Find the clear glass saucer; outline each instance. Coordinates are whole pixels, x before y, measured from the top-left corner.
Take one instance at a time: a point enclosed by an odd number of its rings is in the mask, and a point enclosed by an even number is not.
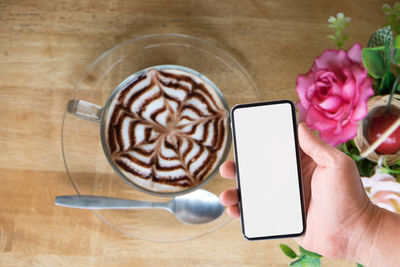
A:
[[[127,77],[141,70],[152,66],[169,64],[185,66],[203,74],[216,84],[224,96],[230,108],[235,104],[260,101],[259,91],[245,70],[236,60],[220,49],[204,41],[189,36],[174,34],[158,34],[139,37],[126,42],[109,50],[92,63],[82,76],[71,94],[70,99],[79,99],[103,106],[114,89]],[[86,121],[65,112],[62,127],[62,152],[67,173],[77,194],[96,195],[150,201],[169,201],[170,198],[153,196],[136,190],[123,181],[113,170],[109,164],[104,154],[100,139],[100,124]],[[226,213],[213,222],[201,225],[187,225],[180,222],[169,212],[161,210],[98,210],[92,212],[102,221],[118,231],[129,237],[158,242],[169,242],[189,240],[212,232],[222,227],[231,220]],[[218,174],[202,188],[219,195],[223,190],[235,186],[235,181],[231,179],[224,179]],[[232,148],[227,159],[233,159]]]

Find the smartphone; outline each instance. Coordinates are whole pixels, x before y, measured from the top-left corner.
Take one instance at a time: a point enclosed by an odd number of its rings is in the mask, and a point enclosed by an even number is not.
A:
[[[242,230],[244,237],[249,240],[255,240],[275,238],[283,238],[299,236],[305,232],[305,214],[302,185],[300,159],[297,135],[297,124],[295,106],[290,100],[277,101],[235,105],[231,111],[231,124],[234,143],[234,149],[239,199],[239,206]]]

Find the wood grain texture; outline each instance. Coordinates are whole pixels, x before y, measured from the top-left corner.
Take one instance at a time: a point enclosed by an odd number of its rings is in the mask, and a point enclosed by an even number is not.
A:
[[[315,57],[320,55],[324,49],[334,48],[333,42],[324,36],[331,33],[327,25],[328,17],[342,11],[352,19],[346,49],[355,41],[365,44],[371,34],[385,22],[381,8],[382,2],[374,0],[339,0],[335,1],[247,0],[243,1],[187,0],[176,1],[164,0],[149,1],[143,0],[130,1],[116,0],[58,0],[54,1],[34,0],[4,1],[0,3],[0,216],[0,266],[250,266],[288,266],[289,260],[279,251],[279,243],[283,242],[295,246],[293,240],[280,240],[256,242],[247,242],[241,237],[239,221],[234,221],[214,233],[190,241],[174,243],[155,243],[129,238],[114,230],[100,221],[90,212],[57,207],[53,206],[54,196],[75,193],[66,175],[62,158],[60,141],[62,116],[71,91],[84,71],[98,56],[119,43],[145,34],[162,33],[181,33],[201,38],[225,50],[239,61],[252,76],[264,100],[286,98],[296,101],[295,84],[297,75],[308,71]],[[356,266],[348,261],[323,259],[323,266]],[[152,231],[151,225],[142,231]]]

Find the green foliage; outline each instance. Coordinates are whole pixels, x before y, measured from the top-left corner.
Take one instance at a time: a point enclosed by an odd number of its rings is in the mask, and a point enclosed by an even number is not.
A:
[[[395,64],[400,65],[400,49],[398,48],[393,48],[391,52],[391,62]]]
[[[378,93],[381,95],[389,94],[390,93],[394,83],[396,79],[396,77],[393,73],[389,72],[387,72],[382,79],[381,82]]]
[[[396,35],[400,33],[400,3],[395,3],[392,9],[391,6],[387,4],[382,5],[382,9],[386,17],[388,22],[386,25],[390,25],[392,29],[395,33]]]
[[[389,99],[386,110],[388,111],[386,112],[390,112],[391,107],[391,103],[393,98],[394,93],[399,89],[398,84],[399,86],[400,76],[400,75],[398,76],[397,77],[393,83],[393,85],[392,90],[391,90]]]
[[[290,258],[296,258],[297,256],[297,255],[291,248],[284,244],[280,244],[280,247],[284,254]]]
[[[363,64],[366,69],[371,76],[377,81],[379,85],[375,87],[375,94],[378,95],[390,94],[396,79],[396,77],[391,71],[391,62],[396,64],[400,63],[400,49],[395,48],[389,39],[385,39],[385,45],[383,46],[363,48],[362,53],[362,58]]]
[[[394,164],[392,166],[388,166],[387,162],[387,158],[385,157],[384,156],[383,162],[381,168],[381,172],[383,173],[387,173],[393,176],[397,179],[398,182],[400,182],[400,161],[398,161]]]
[[[321,255],[307,250],[300,246],[299,247],[299,251],[303,254],[313,258],[319,258],[323,257]]]
[[[375,95],[392,94],[400,91],[400,34],[400,3],[395,3],[392,8],[389,4],[383,4],[382,9],[388,21],[383,28],[379,29],[370,37],[367,47],[362,50],[362,58],[363,64],[371,77],[374,78],[374,87]],[[300,254],[296,254],[291,248],[283,244],[279,245],[284,254],[290,258],[296,260],[290,263],[290,266],[303,267],[321,267],[321,255],[307,250],[299,246],[299,250]],[[361,176],[370,177],[374,174],[377,164],[365,158],[360,158],[360,152],[356,146],[353,139],[341,145],[340,149],[354,160]],[[350,18],[345,17],[343,13],[338,13],[336,17],[331,17],[328,19],[329,27],[335,30],[335,34],[326,36],[333,40],[340,50],[349,36],[343,31],[349,26]],[[380,168],[382,172],[392,174],[400,183],[400,161],[389,167],[385,157]],[[357,267],[363,267],[363,265],[357,263]],[[391,72],[396,71],[397,75]]]
[[[301,267],[320,267],[321,265],[320,259],[318,258],[313,258],[306,255],[301,255],[298,260],[295,261],[290,264],[290,266]]]
[[[300,267],[321,267],[321,260],[322,256],[316,253],[307,250],[300,246],[299,247],[300,254],[298,256],[291,248],[284,244],[280,244],[280,247],[285,254],[287,256],[292,259],[296,259],[295,261],[291,262],[289,266]],[[363,267],[363,265],[357,263],[357,267]]]
[[[356,163],[356,165],[361,176],[367,177],[371,177],[374,173],[375,171],[376,163],[373,162],[365,158],[361,158],[359,155],[360,153],[354,142],[354,140],[350,140],[342,145],[341,150],[346,154],[352,158]]]
[[[398,36],[400,35],[396,36],[394,43],[394,47],[396,48],[400,48],[400,36]]]
[[[333,35],[328,35],[327,37],[333,40],[338,47],[340,49],[341,49],[344,43],[348,38],[348,35],[343,31],[349,26],[350,20],[350,18],[346,17],[345,17],[343,13],[338,13],[336,17],[332,17],[332,16],[328,19],[328,23],[329,23],[328,27],[335,29],[335,34]]]
[[[320,259],[322,256],[313,252],[309,251],[305,249],[300,246],[299,247],[300,254],[298,256],[291,248],[284,244],[280,244],[280,247],[282,251],[283,251],[285,255],[292,259],[297,259],[289,264],[291,265],[289,266],[306,267],[320,267],[321,265]]]
[[[376,165],[377,164],[365,158],[361,160],[356,162],[356,165],[358,169],[361,176],[366,177],[370,177],[374,174]]]
[[[385,62],[381,52],[384,50],[383,47],[374,47],[372,48],[364,48],[362,51],[362,58],[363,64],[366,69],[371,76],[375,79],[377,79],[382,78],[385,74]]]

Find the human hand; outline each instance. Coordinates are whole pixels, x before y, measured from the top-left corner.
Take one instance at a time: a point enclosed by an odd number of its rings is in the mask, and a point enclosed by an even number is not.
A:
[[[370,202],[365,192],[356,166],[353,160],[338,150],[325,143],[319,138],[313,135],[304,124],[300,124],[298,129],[299,141],[301,149],[301,161],[305,204],[307,212],[306,231],[304,235],[295,240],[304,248],[328,257],[339,258],[351,258],[357,243],[365,232],[366,226],[373,216],[377,207]],[[233,217],[239,217],[238,200],[238,193],[236,187],[222,192],[220,198],[222,204],[228,207],[227,212]],[[220,172],[223,177],[230,178],[236,177],[234,161],[227,161],[220,168]]]

